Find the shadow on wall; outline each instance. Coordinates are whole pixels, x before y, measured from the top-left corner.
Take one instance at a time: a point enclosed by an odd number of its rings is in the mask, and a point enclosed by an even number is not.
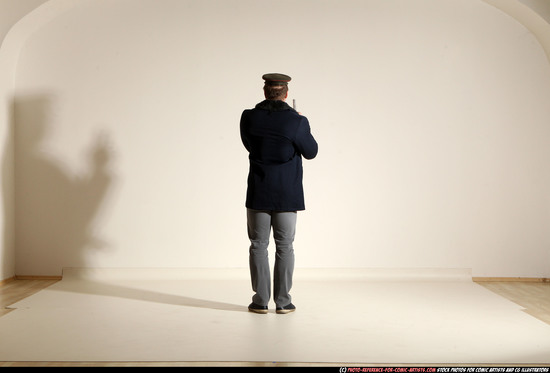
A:
[[[83,175],[73,175],[63,163],[44,150],[45,142],[52,129],[52,96],[46,95],[19,96],[14,99],[15,149],[15,229],[16,275],[61,275],[63,266],[86,267],[88,250],[106,249],[106,243],[96,237],[93,231],[93,222],[104,200],[112,180],[108,167],[112,155],[104,134],[94,139],[93,147],[88,154],[88,166]]]

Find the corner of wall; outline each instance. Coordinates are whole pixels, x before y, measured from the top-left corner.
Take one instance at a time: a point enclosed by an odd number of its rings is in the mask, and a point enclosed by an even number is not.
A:
[[[14,182],[15,176],[13,119],[13,97],[14,93],[16,68],[20,51],[25,41],[44,24],[55,17],[63,11],[73,6],[75,2],[70,0],[46,0],[26,3],[19,3],[20,7],[19,11],[24,17],[14,19],[15,23],[0,41],[0,162],[2,182],[0,184],[0,281],[10,279],[15,276],[16,260],[15,237],[15,186]]]
[[[548,61],[550,62],[550,23],[547,22],[544,17],[535,10],[519,0],[481,0],[486,3],[502,11],[510,16],[520,23],[530,31],[540,43],[546,55]]]

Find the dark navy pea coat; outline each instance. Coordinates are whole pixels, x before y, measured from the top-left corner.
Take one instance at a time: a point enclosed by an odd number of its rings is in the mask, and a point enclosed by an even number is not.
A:
[[[249,154],[250,163],[246,201],[246,208],[258,210],[285,211],[297,211],[305,209],[303,185],[303,177],[302,158],[312,159],[317,155],[318,145],[311,133],[310,126],[307,118],[299,114],[284,101],[272,100],[266,100],[256,105],[254,109],[245,110],[242,114],[240,124],[240,132],[242,141]]]

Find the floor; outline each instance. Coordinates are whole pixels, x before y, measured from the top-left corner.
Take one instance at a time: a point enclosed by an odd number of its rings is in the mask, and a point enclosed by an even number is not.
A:
[[[65,276],[62,281],[16,280],[0,287],[0,366],[194,366],[248,366],[437,365],[550,365],[550,283],[486,282],[476,283],[462,279],[420,280],[357,278],[346,276],[297,276],[293,293],[298,310],[290,315],[278,315],[271,311],[266,316],[247,313],[246,306],[250,295],[248,281],[243,274],[200,274],[172,275],[103,273],[86,274],[76,271]]]
[[[521,306],[526,313],[550,325],[550,282],[524,282],[502,281],[478,282],[478,284],[495,293]]]

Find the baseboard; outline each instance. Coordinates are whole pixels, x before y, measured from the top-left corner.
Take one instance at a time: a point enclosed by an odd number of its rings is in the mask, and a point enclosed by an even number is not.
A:
[[[550,278],[536,278],[516,277],[472,277],[472,281],[477,282],[521,282],[542,283],[550,283]]]
[[[16,276],[12,276],[12,277],[6,279],[0,280],[0,286],[7,284],[15,280],[16,280]]]
[[[520,277],[472,277],[472,282],[515,282],[538,283],[550,283],[550,278],[542,278]],[[62,280],[63,276],[55,276],[33,275],[16,275],[9,278],[0,281],[0,286],[4,285],[16,280],[58,280],[56,281]]]
[[[49,276],[31,275],[18,275],[14,276],[15,281],[16,280],[62,280],[62,276]]]

